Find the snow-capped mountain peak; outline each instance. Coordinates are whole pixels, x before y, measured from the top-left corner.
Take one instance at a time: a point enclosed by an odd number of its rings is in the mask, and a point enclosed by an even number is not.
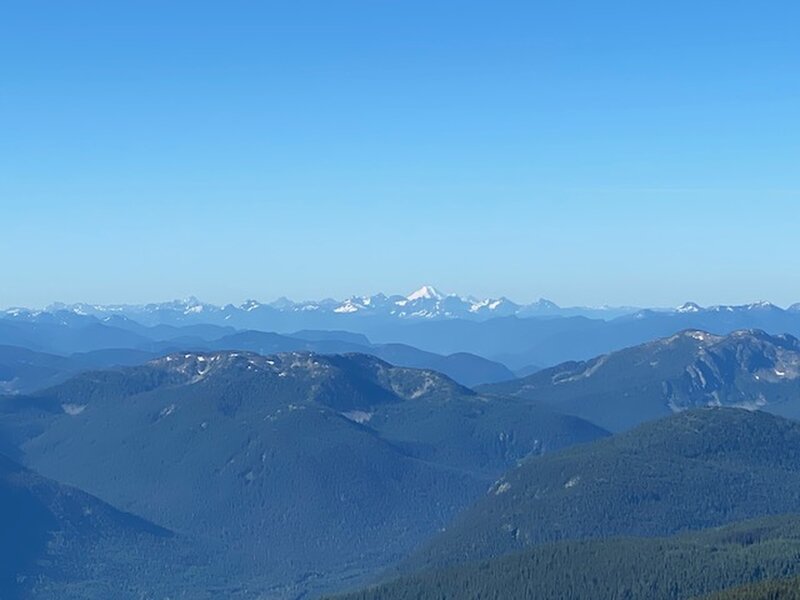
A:
[[[442,300],[447,296],[431,285],[423,285],[422,287],[408,295],[406,299],[411,302],[424,299],[431,300]]]
[[[703,310],[701,306],[696,303],[692,302],[686,302],[681,306],[676,309],[676,312],[685,314],[688,313],[697,313]]]

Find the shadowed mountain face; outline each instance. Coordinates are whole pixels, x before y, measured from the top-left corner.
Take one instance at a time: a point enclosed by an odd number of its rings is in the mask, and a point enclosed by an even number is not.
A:
[[[692,410],[647,424],[626,433],[527,461],[498,480],[487,494],[409,562],[416,567],[465,561],[500,555],[534,544],[566,538],[598,538],[623,535],[647,536],[664,535],[683,530],[708,527],[762,515],[793,512],[800,508],[800,424],[762,412],[725,408]]]
[[[614,431],[627,429],[640,423],[678,411],[701,406],[731,406],[761,409],[792,417],[800,417],[800,341],[789,335],[772,336],[760,331],[739,331],[727,336],[718,336],[692,330],[664,339],[620,351],[584,362],[563,364],[518,380],[480,387],[481,392],[513,396],[542,402],[564,412],[582,417]]]
[[[44,478],[0,455],[0,597],[5,599],[20,598],[66,598],[101,597],[105,594],[114,594],[118,597],[131,598],[150,593],[177,593],[186,582],[179,570],[188,568],[186,548],[172,533],[139,518],[119,511],[92,496],[81,491]],[[170,578],[167,569],[170,565],[178,571]]]
[[[449,521],[451,517],[484,492],[500,473],[525,457],[608,435],[597,426],[516,400],[487,399],[433,371],[398,368],[366,355],[325,356],[303,353],[264,356],[238,352],[173,354],[139,367],[86,373],[34,397],[12,397],[0,403],[0,434],[19,451],[24,461],[44,474],[78,486],[118,506],[185,535],[219,558],[221,570],[228,567],[256,585],[280,589],[309,588],[360,575],[391,563]]]

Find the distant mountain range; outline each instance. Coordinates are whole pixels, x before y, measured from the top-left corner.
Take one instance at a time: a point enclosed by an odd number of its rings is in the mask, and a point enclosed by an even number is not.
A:
[[[402,344],[443,356],[466,353],[501,363],[515,374],[526,375],[539,369],[571,360],[582,360],[692,328],[722,335],[741,329],[761,329],[770,333],[800,335],[800,304],[784,309],[765,302],[736,306],[701,307],[690,302],[676,309],[602,308],[596,309],[562,308],[543,300],[525,307],[503,298],[482,300],[446,295],[428,285],[407,296],[376,296],[351,298],[345,301],[295,302],[282,300],[267,304],[250,301],[238,306],[205,304],[193,299],[158,304],[106,306],[86,305],[54,305],[45,310],[10,309],[0,314],[0,344],[59,354],[111,348],[131,348],[156,352],[191,347],[193,343],[215,340],[240,331],[270,332],[296,338],[299,331],[325,332],[328,337],[313,341],[335,340],[363,346],[339,351],[363,351],[366,345]],[[300,350],[325,351],[315,347],[285,347],[277,350]],[[462,378],[458,380],[471,385],[481,381]],[[172,342],[153,346],[152,341]]]
[[[273,329],[280,323],[302,320],[313,322],[333,317],[379,317],[406,320],[445,319],[455,318],[476,320],[515,315],[522,317],[545,316],[584,316],[596,318],[612,318],[638,311],[632,307],[579,307],[563,308],[544,298],[529,304],[519,304],[505,297],[479,299],[472,296],[465,297],[444,293],[432,286],[426,285],[407,295],[388,295],[381,293],[370,296],[353,296],[344,300],[329,299],[296,302],[283,297],[267,304],[251,299],[239,305],[228,304],[223,306],[205,303],[193,297],[168,302],[137,305],[54,304],[41,311],[19,308],[5,310],[7,316],[26,318],[45,312],[54,313],[63,311],[77,315],[90,315],[102,318],[112,316],[124,316],[147,325],[163,324],[176,325],[197,322],[231,325],[238,328]]]
[[[742,305],[719,305],[704,307],[690,301],[677,308],[642,308],[630,306],[562,307],[551,301],[543,298],[529,304],[517,303],[506,297],[482,298],[445,293],[430,285],[425,285],[408,295],[388,295],[381,293],[369,296],[352,296],[344,300],[326,299],[315,301],[293,301],[283,297],[271,302],[248,300],[240,304],[217,305],[203,302],[194,297],[161,303],[105,305],[82,303],[71,304],[55,303],[42,310],[22,308],[9,308],[4,311],[6,316],[21,318],[35,317],[43,313],[70,313],[80,316],[92,315],[101,318],[116,316],[127,317],[146,325],[183,325],[189,323],[212,323],[240,328],[275,328],[277,324],[297,320],[318,321],[333,317],[379,317],[406,320],[464,319],[479,321],[498,317],[517,316],[521,318],[538,317],[562,317],[579,316],[607,320],[629,315],[639,319],[651,312],[687,314],[712,313],[731,313],[745,311],[784,310],[765,301]],[[790,312],[800,312],[800,302],[785,309]]]

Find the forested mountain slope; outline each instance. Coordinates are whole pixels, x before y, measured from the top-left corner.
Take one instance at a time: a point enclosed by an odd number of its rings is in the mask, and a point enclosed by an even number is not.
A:
[[[528,550],[492,560],[408,575],[374,587],[340,597],[340,600],[495,600],[511,599],[528,600],[560,599],[565,600],[682,600],[756,579],[779,577],[800,572],[800,517],[782,516],[739,523],[716,529],[703,530],[664,538],[615,538],[602,540],[566,541],[539,545]],[[733,592],[712,598],[760,600],[774,596],[742,595]],[[789,589],[789,583],[755,586],[752,590]]]

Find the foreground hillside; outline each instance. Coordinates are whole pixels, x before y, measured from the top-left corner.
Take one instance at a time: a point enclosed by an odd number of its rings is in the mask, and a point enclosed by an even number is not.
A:
[[[582,417],[613,431],[625,430],[644,422],[671,414],[676,411],[705,406],[734,406],[760,409],[795,418],[800,417],[800,340],[788,335],[769,335],[761,331],[739,331],[727,336],[717,336],[697,330],[689,330],[676,335],[602,356],[586,362],[566,363],[517,380],[480,387],[481,392],[519,397],[545,403],[561,411]]]
[[[325,356],[301,353],[266,356],[235,352],[174,354],[140,367],[86,373],[38,395],[0,400],[0,441],[15,449],[22,460],[42,473],[91,492],[114,505],[182,534],[216,557],[217,566],[275,594],[335,585],[330,581],[356,578],[392,563],[450,521],[454,515],[484,493],[493,480],[524,457],[607,436],[606,432],[577,418],[563,416],[520,401],[485,398],[433,371],[402,369],[365,355]]]
[[[665,538],[629,538],[583,541],[566,541],[541,545],[520,553],[480,563],[441,569],[403,577],[379,586],[343,596],[339,600],[388,600],[549,599],[582,600],[613,599],[683,600],[757,579],[779,577],[800,572],[800,517],[784,516],[753,521]],[[791,596],[754,595],[752,590],[789,589],[788,583],[753,587],[749,596],[739,592],[714,596],[715,600],[746,598],[751,599],[782,598]]]
[[[28,598],[137,598],[154,594],[198,598],[206,597],[203,588],[204,559],[187,551],[184,541],[170,532],[132,515],[117,510],[89,494],[44,478],[0,455],[0,598],[6,600]],[[191,596],[183,592],[187,585],[196,586]]]
[[[770,414],[736,409],[717,408],[689,411],[647,424],[621,435],[531,459],[501,478],[487,494],[414,557],[409,565],[418,568],[497,556],[538,543],[562,539],[597,538],[616,536],[656,536],[720,525],[757,516],[793,512],[800,506],[800,424]]]

